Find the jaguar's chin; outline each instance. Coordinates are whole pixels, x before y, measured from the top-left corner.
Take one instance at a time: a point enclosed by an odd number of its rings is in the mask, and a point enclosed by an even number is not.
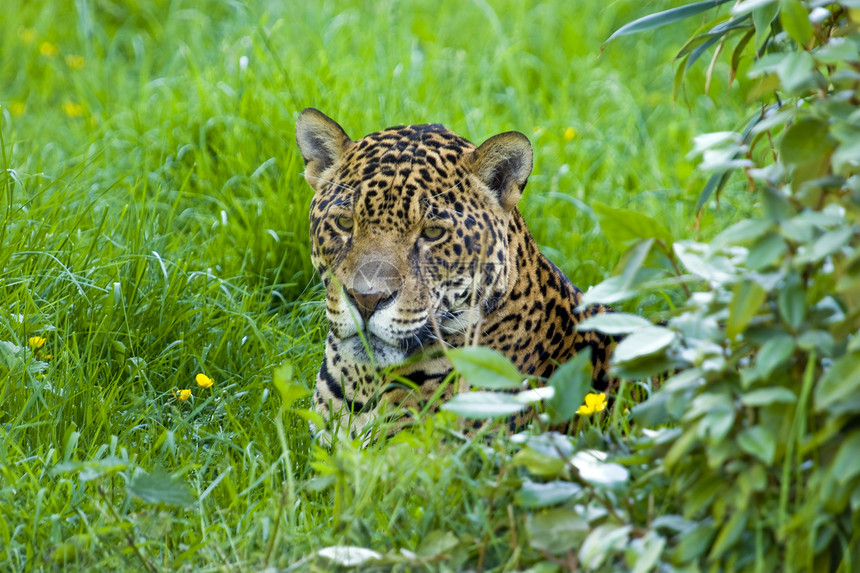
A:
[[[408,359],[415,359],[438,344],[437,339],[431,327],[427,325],[411,335],[403,337],[393,344],[370,332],[365,332],[361,335],[357,334],[344,338],[338,338],[341,350],[352,362],[375,365],[379,370],[399,364]]]
[[[340,345],[342,354],[346,357],[349,362],[374,365],[379,369],[386,368],[400,363],[409,356],[404,349],[389,344],[371,333],[367,333],[363,338],[357,334],[345,339],[341,339]]]

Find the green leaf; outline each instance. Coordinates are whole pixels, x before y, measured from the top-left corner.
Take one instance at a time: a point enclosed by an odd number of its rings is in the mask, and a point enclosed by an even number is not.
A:
[[[547,455],[532,448],[527,446],[519,450],[513,458],[512,463],[515,466],[523,466],[533,475],[545,478],[553,478],[559,475],[565,467],[565,461],[559,457],[552,455]]]
[[[694,398],[685,415],[685,419],[691,420],[701,416],[698,428],[699,436],[704,437],[709,435],[711,444],[721,441],[731,429],[735,419],[735,410],[732,398],[728,394],[721,392],[705,392]]]
[[[860,352],[860,330],[856,331],[858,332],[853,333],[851,339],[848,343],[847,348],[846,347],[847,352],[852,353]]]
[[[744,469],[737,474],[737,482],[732,486],[733,491],[737,490],[742,499],[747,499],[752,493],[764,491],[768,485],[768,472],[763,465],[758,463]]]
[[[588,521],[571,510],[559,508],[528,516],[526,523],[526,529],[528,533],[531,547],[540,551],[545,551],[555,554],[560,554],[579,547],[589,533],[589,526]]]
[[[785,240],[775,231],[761,238],[750,250],[746,262],[748,268],[755,270],[761,270],[779,261],[781,256],[788,250],[788,246]]]
[[[577,452],[571,459],[570,462],[578,471],[581,478],[595,485],[612,486],[622,483],[628,480],[629,476],[628,470],[619,464],[606,462],[607,454],[604,452],[596,450],[585,450]]]
[[[720,232],[710,243],[713,249],[719,250],[730,244],[736,245],[745,243],[751,240],[758,239],[767,233],[772,227],[772,222],[764,219],[744,219]]]
[[[640,294],[638,290],[630,287],[629,281],[625,276],[617,275],[611,277],[592,287],[585,293],[579,304],[584,307],[599,303],[610,304],[616,303]]]
[[[51,475],[56,475],[62,473],[68,473],[80,471],[79,477],[81,481],[89,481],[100,478],[112,476],[131,467],[129,461],[115,456],[108,456],[101,459],[84,462],[70,461],[61,462],[53,466],[51,470]]]
[[[713,8],[730,0],[706,0],[648,15],[626,24],[614,32],[604,43],[605,45],[617,37],[636,33],[661,27],[677,22]]]
[[[798,93],[811,88],[815,87],[814,61],[812,57],[808,52],[801,51],[786,54],[776,68],[777,75],[784,89],[789,92],[794,93]]]
[[[492,392],[479,391],[456,394],[451,400],[442,404],[441,409],[453,412],[459,416],[472,419],[488,419],[508,416],[523,410],[526,406],[515,399],[514,395]]]
[[[740,38],[731,55],[731,71],[730,82],[733,81],[740,66],[740,61],[749,42],[755,36],[755,30],[750,30]]]
[[[713,30],[716,29],[719,31],[719,26],[723,24],[728,16],[721,16],[712,21],[710,20],[706,22],[696,30],[690,34],[689,38],[684,44],[675,56],[675,60],[681,59],[688,55],[696,48],[714,36]]]
[[[795,118],[796,112],[790,109],[784,109],[781,111],[775,111],[768,109],[762,113],[768,114],[751,128],[751,134],[756,135],[770,131],[779,130],[791,125]],[[768,177],[760,178],[753,173],[755,179],[766,180]],[[774,177],[769,178],[774,179]]]
[[[514,389],[521,388],[524,377],[506,356],[495,350],[484,347],[465,347],[449,351],[448,355],[454,367],[471,385],[479,387],[498,390],[503,389]]]
[[[657,392],[648,399],[634,406],[631,412],[632,418],[636,424],[642,427],[649,428],[671,421],[667,407],[667,402],[672,399],[672,395],[664,392]]]
[[[640,275],[640,271],[647,259],[654,245],[655,239],[646,239],[638,242],[628,250],[624,252],[619,260],[618,265],[622,270],[619,276],[623,278],[623,289],[626,290],[630,287],[636,284],[637,279]]]
[[[651,326],[638,330],[620,342],[613,353],[612,362],[623,363],[632,361],[659,353],[667,348],[676,340],[677,336],[675,332],[667,328],[656,326]]]
[[[293,369],[291,364],[285,361],[273,371],[273,382],[281,397],[283,409],[289,408],[298,400],[312,393],[304,384],[292,382]]]
[[[320,429],[325,428],[326,424],[325,419],[319,413],[314,410],[304,409],[295,410],[295,414],[305,421],[313,425],[315,428]]]
[[[743,280],[736,284],[733,290],[733,295],[729,307],[729,316],[726,322],[726,337],[734,339],[745,330],[754,316],[758,313],[766,298],[766,292],[758,283],[751,280]]]
[[[818,383],[815,395],[815,412],[822,412],[846,400],[856,397],[860,390],[860,353],[852,353],[844,356],[834,362]]]
[[[610,207],[602,203],[594,202],[592,206],[605,236],[616,251],[625,252],[636,240],[649,239],[661,239],[667,246],[673,242],[669,229],[662,223],[640,212]]]
[[[856,132],[847,134],[840,134],[839,143],[831,158],[834,173],[846,176],[853,175],[860,164],[860,139],[860,133]]]
[[[712,194],[716,193],[718,195],[728,182],[731,171],[728,170],[720,173],[716,173],[710,177],[697,200],[696,209],[697,214],[701,210],[710,198]]]
[[[673,555],[674,561],[679,564],[689,562],[702,556],[709,547],[716,532],[714,524],[710,522],[703,522],[681,535],[680,540],[674,550]]]
[[[556,432],[547,432],[542,434],[525,436],[524,442],[526,446],[546,456],[566,459],[573,455],[574,447],[569,438],[563,434]]]
[[[682,435],[677,438],[671,446],[664,459],[664,464],[667,470],[671,472],[675,465],[681,461],[697,443],[698,439],[698,435],[697,428],[693,427],[684,431]]]
[[[436,529],[426,534],[422,539],[416,551],[418,557],[424,559],[440,556],[443,556],[459,545],[460,541],[456,535],[449,531],[445,531]]]
[[[775,4],[776,0],[746,0],[734,5],[731,9],[731,14],[735,16],[745,15],[772,5]],[[773,6],[775,14],[776,11],[776,6]]]
[[[673,101],[677,102],[680,95],[687,69],[686,63],[690,55],[687,55],[678,65],[673,78],[673,89],[672,93]],[[710,185],[710,180],[707,184]],[[721,175],[726,175],[725,173]]]
[[[796,331],[802,325],[806,315],[806,298],[800,276],[797,272],[792,272],[787,276],[783,285],[778,292],[777,300],[780,314],[785,322],[791,329]]]
[[[631,381],[639,381],[661,375],[677,366],[677,363],[670,357],[668,352],[659,352],[659,353],[629,362],[617,362],[613,363],[612,374],[620,379]]]
[[[818,238],[812,246],[799,253],[797,257],[797,262],[803,264],[817,262],[833,254],[847,244],[854,237],[854,232],[851,226],[846,225],[823,234]]]
[[[774,387],[762,388],[748,392],[741,396],[741,402],[748,407],[758,407],[770,405],[776,403],[793,403],[797,401],[795,394],[785,387],[776,386]]]
[[[684,492],[684,511],[686,515],[693,515],[710,506],[717,497],[725,493],[727,489],[726,481],[718,475],[712,473],[699,476],[699,478],[690,484],[688,489]]]
[[[150,474],[142,472],[136,474],[127,485],[127,489],[130,494],[141,499],[146,502],[151,503],[184,506],[192,505],[195,500],[185,483],[181,479],[175,478],[163,470],[158,470]]]
[[[620,526],[606,524],[598,526],[590,533],[581,546],[578,553],[580,561],[588,571],[598,569],[605,560],[613,555],[614,551],[626,547],[629,542],[629,535],[632,529],[631,525]]]
[[[763,378],[768,378],[775,369],[783,365],[793,354],[796,346],[794,339],[790,334],[780,334],[769,339],[762,345],[756,358],[756,366]]]
[[[846,62],[856,62],[860,61],[860,52],[856,43],[845,38],[831,37],[826,44],[820,47],[814,54],[815,59],[821,63],[831,65]]]
[[[787,129],[780,142],[779,148],[781,162],[791,165],[807,162],[811,159],[828,154],[833,145],[828,146],[824,144],[829,138],[829,128],[826,122],[813,118],[806,117],[796,122]]]
[[[545,483],[537,483],[529,480],[525,480],[515,496],[515,503],[521,507],[526,508],[541,508],[560,504],[570,499],[582,491],[582,487],[577,484],[565,481],[552,481]]]
[[[558,424],[568,421],[575,415],[576,411],[582,404],[585,396],[591,388],[592,378],[591,349],[587,348],[577,354],[570,360],[558,368],[550,377],[548,384],[554,391],[553,396],[546,401],[546,410],[550,417],[551,423]]]
[[[647,533],[642,539],[644,546],[642,550],[636,557],[631,573],[647,573],[654,569],[661,555],[666,544],[666,539],[652,530]]]
[[[725,525],[721,528],[719,533],[714,541],[708,558],[711,560],[717,560],[737,543],[744,531],[749,517],[749,510],[741,510],[735,512]]]
[[[771,32],[771,26],[778,13],[778,4],[771,0],[761,3],[752,11],[752,17],[755,30],[755,46],[756,50],[762,47],[766,38]],[[739,6],[743,6],[751,3],[748,0]]]
[[[763,426],[755,426],[744,430],[738,435],[737,440],[739,446],[748,453],[756,457],[763,462],[768,465],[772,464],[776,449],[776,441],[774,436],[770,430]]]
[[[686,61],[686,65],[688,69],[710,48],[715,44],[723,39],[723,38],[729,31],[724,30],[719,33],[710,35],[709,39],[698,46],[692,51]]]
[[[709,250],[707,245],[691,241],[676,242],[673,246],[673,250],[683,266],[690,272],[710,282],[721,284],[732,281],[734,277],[733,273],[736,269],[729,267],[724,258],[717,261],[709,260],[706,256]]]
[[[829,332],[822,330],[804,330],[797,338],[797,343],[798,347],[807,352],[814,350],[826,357],[832,356],[836,346],[836,342],[833,336]]]
[[[330,546],[317,551],[316,555],[336,565],[354,568],[368,563],[372,561],[382,559],[382,555],[372,550],[361,547],[351,546]]]
[[[722,46],[733,31],[742,28],[748,28],[747,20],[751,17],[747,15],[732,18],[724,22],[719,21],[723,18],[716,19],[717,25],[711,27],[709,31],[701,37],[708,37],[709,39],[694,48],[691,52],[685,64],[687,68],[693,65],[710,47],[719,42]],[[686,45],[689,46],[690,42]]]
[[[831,468],[830,473],[840,485],[844,485],[858,475],[860,475],[860,448],[860,430],[856,430],[842,441]]]
[[[580,309],[598,303],[612,304],[641,294],[638,284],[640,276],[645,274],[640,271],[654,244],[654,239],[646,239],[639,242],[625,252],[618,263],[618,267],[622,269],[621,274],[610,277],[587,291],[580,300]]]
[[[777,222],[783,221],[788,218],[793,214],[794,210],[788,199],[787,195],[783,189],[770,186],[761,187],[762,194],[761,196],[763,209],[765,216]]]
[[[781,24],[790,37],[803,48],[807,47],[814,34],[813,27],[809,19],[809,13],[800,0],[780,0],[780,12],[779,16]]]
[[[653,324],[648,320],[640,316],[636,315],[618,312],[607,312],[595,315],[578,324],[576,327],[577,331],[587,331],[596,330],[611,335],[627,334],[644,327],[649,327]]]
[[[705,384],[702,370],[698,368],[689,368],[674,375],[665,381],[661,386],[660,392],[676,392],[680,391],[693,390]]]

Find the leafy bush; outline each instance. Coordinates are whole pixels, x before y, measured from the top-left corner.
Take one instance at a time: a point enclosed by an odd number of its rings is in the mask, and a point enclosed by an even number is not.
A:
[[[630,383],[670,370],[673,374],[649,400],[632,408],[635,430],[623,440],[590,431],[577,442],[553,433],[524,438],[512,460],[529,470],[516,498],[527,510],[531,547],[559,564],[579,563],[589,570],[607,570],[854,571],[860,566],[860,224],[860,32],[860,2],[742,1],[728,8],[719,0],[695,3],[642,18],[619,29],[613,38],[666,25],[703,12],[708,19],[678,53],[678,83],[692,64],[715,45],[708,78],[726,53],[730,77],[762,108],[741,131],[699,135],[691,155],[701,157],[700,169],[712,175],[698,200],[699,208],[716,199],[734,172],[742,174],[757,197],[761,215],[731,225],[710,242],[676,241],[660,222],[633,211],[605,210],[600,223],[626,253],[613,276],[587,293],[586,302],[622,303],[651,295],[679,302],[660,327],[625,314],[592,318],[586,327],[627,335],[612,357],[616,374]],[[568,381],[551,380],[550,413]],[[505,397],[511,407],[527,396]]]

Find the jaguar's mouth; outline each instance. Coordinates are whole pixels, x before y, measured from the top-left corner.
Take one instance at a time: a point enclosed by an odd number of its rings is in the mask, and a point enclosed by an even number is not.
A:
[[[368,331],[364,331],[341,340],[341,346],[345,352],[349,354],[354,362],[371,363],[380,368],[384,368],[395,365],[426,350],[435,345],[436,337],[430,325],[426,325],[413,335],[399,339],[396,344],[392,344]]]
[[[425,324],[418,332],[411,336],[402,340],[399,346],[408,357],[418,353],[422,352],[437,341],[437,337],[429,324]]]

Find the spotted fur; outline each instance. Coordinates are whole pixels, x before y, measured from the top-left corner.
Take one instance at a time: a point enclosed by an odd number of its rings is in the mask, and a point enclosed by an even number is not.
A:
[[[444,383],[452,366],[439,349],[477,343],[503,352],[524,374],[547,378],[558,365],[586,347],[591,347],[595,388],[605,389],[609,381],[606,370],[611,341],[597,332],[577,332],[577,323],[606,308],[600,306],[578,309],[582,294],[556,266],[541,254],[516,206],[532,168],[532,149],[527,137],[515,131],[497,135],[478,147],[438,124],[391,127],[353,142],[336,122],[311,107],[300,114],[295,134],[306,165],[305,177],[315,192],[309,212],[313,263],[326,288],[326,310],[330,325],[325,354],[316,382],[314,405],[326,420],[341,412],[341,430],[348,428],[353,436],[384,411],[434,411],[460,388]]]

